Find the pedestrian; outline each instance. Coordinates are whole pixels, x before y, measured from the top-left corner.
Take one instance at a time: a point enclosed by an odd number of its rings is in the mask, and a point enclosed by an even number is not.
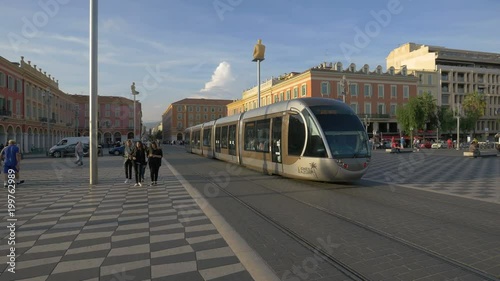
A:
[[[132,172],[133,160],[132,160],[134,148],[133,147],[132,141],[130,139],[125,142],[124,153],[123,152],[124,158],[124,162],[125,174],[126,178],[125,183],[129,183],[131,181],[132,177]]]
[[[163,154],[162,149],[155,143],[157,142],[152,142],[151,147],[149,153],[149,164],[151,179],[151,186],[153,185],[157,185],[158,176],[159,170],[163,156]]]
[[[402,136],[400,140],[400,147],[402,150],[405,146],[405,140],[403,136]]]
[[[77,161],[76,159],[75,164],[78,164],[78,166],[82,166],[83,164],[83,146],[81,142],[82,141],[78,141],[75,147],[75,154],[77,158]]]
[[[150,149],[150,147],[146,144],[142,143],[142,147],[144,151],[146,157],[146,161],[142,167],[142,174],[141,182],[145,182],[145,172],[148,165],[149,164],[148,161],[149,160],[148,157]]]
[[[1,151],[0,156],[4,162],[4,187],[8,187],[8,178],[9,170],[14,170],[15,173],[16,183],[20,184],[24,183],[24,180],[20,180],[20,169],[21,155],[19,149],[20,148],[16,146],[16,142],[13,140],[9,140],[6,147]]]
[[[135,187],[140,186],[142,186],[141,181],[144,176],[143,175],[143,167],[146,163],[146,156],[145,152],[144,147],[141,141],[137,141],[135,149],[134,149],[132,158],[134,163],[135,181],[136,179]]]

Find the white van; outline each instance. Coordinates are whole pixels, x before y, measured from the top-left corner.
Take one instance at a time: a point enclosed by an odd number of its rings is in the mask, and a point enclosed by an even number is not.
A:
[[[74,155],[75,146],[79,141],[82,142],[84,149],[84,154],[88,153],[88,149],[90,140],[88,136],[86,137],[66,137],[62,139],[55,145],[49,149],[48,154],[50,156],[59,157],[63,157],[66,155]],[[102,156],[102,150],[100,145],[98,145],[98,155]]]

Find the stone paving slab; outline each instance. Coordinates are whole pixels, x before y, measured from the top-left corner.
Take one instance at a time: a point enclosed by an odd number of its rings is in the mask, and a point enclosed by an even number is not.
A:
[[[161,166],[159,184],[155,186],[134,187],[124,183],[121,157],[104,156],[99,158],[99,183],[93,187],[88,187],[88,161],[84,167],[75,167],[70,158],[62,159],[33,158],[23,161],[21,175],[27,183],[16,187],[15,236],[15,250],[16,256],[15,273],[9,272],[8,257],[9,250],[8,239],[10,232],[7,228],[7,189],[1,190],[2,227],[0,231],[0,280],[212,280],[254,280],[249,273],[209,219],[166,165]]]

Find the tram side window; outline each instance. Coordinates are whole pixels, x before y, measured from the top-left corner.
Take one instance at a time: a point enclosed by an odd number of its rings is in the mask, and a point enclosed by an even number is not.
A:
[[[270,119],[265,119],[267,120],[260,120],[256,122],[256,145],[255,149],[256,151],[265,152],[269,152],[269,138],[270,132]]]
[[[228,135],[227,137],[228,131],[228,126],[224,126],[222,127],[221,128],[221,148],[227,149],[228,147]]]
[[[184,139],[186,144],[190,144],[190,133],[188,132],[186,133],[185,134]]]
[[[304,156],[317,157],[327,157],[326,149],[325,148],[324,143],[321,137],[320,132],[316,124],[313,120],[309,113],[304,109],[303,113],[307,123],[308,133],[308,137],[307,146],[305,151]]]
[[[255,122],[247,122],[246,124],[245,122],[244,139],[244,149],[248,151],[252,151],[256,150],[256,145],[255,126]]]
[[[229,154],[232,155],[236,155],[236,144],[237,146],[236,139],[236,125],[230,125],[228,129],[228,136],[229,150]]]
[[[294,114],[289,116],[288,139],[288,155],[300,155],[303,149],[305,142],[305,129],[304,122],[300,115]]]
[[[203,132],[203,146],[205,146],[210,147],[211,145],[211,130],[210,128],[208,129],[204,129]]]

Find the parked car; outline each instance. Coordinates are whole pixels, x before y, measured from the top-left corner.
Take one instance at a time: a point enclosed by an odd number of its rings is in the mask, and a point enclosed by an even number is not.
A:
[[[52,156],[58,158],[68,156],[75,156],[75,150],[76,144],[69,144],[71,145],[54,147],[49,150],[49,156]],[[88,143],[83,143],[83,146],[84,156],[88,156],[89,152],[89,147]],[[102,149],[101,145],[98,145],[98,155],[100,156],[104,155],[102,153]]]
[[[447,148],[447,144],[446,143],[442,141],[437,141],[439,142],[432,143],[431,148],[436,149],[438,149]]]
[[[420,144],[420,148],[425,148],[429,149],[433,146],[432,145],[430,141],[425,141],[425,142]]]
[[[126,146],[121,145],[123,146],[115,147],[114,147],[109,150],[109,154],[115,155],[119,156],[117,155],[123,155],[124,153],[124,147]]]

